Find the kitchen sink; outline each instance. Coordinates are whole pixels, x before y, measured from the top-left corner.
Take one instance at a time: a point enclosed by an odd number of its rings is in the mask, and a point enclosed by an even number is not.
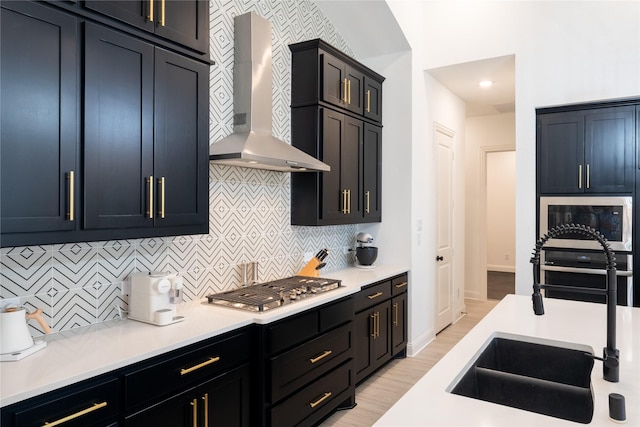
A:
[[[583,345],[497,332],[496,331],[448,387],[446,392],[495,403],[585,424],[589,423],[593,416],[594,407],[591,383],[591,373],[594,363],[592,347]]]

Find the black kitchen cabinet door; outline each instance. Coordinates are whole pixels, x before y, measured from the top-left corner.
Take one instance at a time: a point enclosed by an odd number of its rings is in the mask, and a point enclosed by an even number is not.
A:
[[[585,119],[585,163],[587,168],[586,185],[586,192],[621,193],[634,191],[634,175],[633,171],[634,157],[635,128],[634,123],[635,110],[633,106],[627,107],[616,107],[599,109],[587,112]]]
[[[166,227],[208,223],[208,93],[209,71],[208,66],[185,57],[157,48],[155,52],[154,162],[155,196],[155,225]]]
[[[378,81],[367,76],[364,76],[364,87],[363,112],[364,116],[377,122],[382,122],[382,84]]]
[[[85,33],[85,79],[84,176],[85,188],[84,195],[84,229],[137,228],[153,226],[154,200],[153,156],[154,46],[137,39],[87,22]]]
[[[368,376],[392,357],[390,321],[391,309],[391,301],[387,300],[367,310],[356,314],[355,325],[355,355],[354,359],[356,384]]]
[[[200,421],[198,425],[203,427],[216,425],[224,426],[248,427],[253,425],[251,417],[253,411],[250,405],[250,385],[251,381],[249,364],[245,364],[234,370],[226,373],[197,387],[197,394],[199,399],[198,408],[201,412],[198,417]]]
[[[634,187],[633,159],[635,135],[634,106],[623,106],[544,114],[538,115],[538,178],[540,194],[623,193],[632,192]]]
[[[538,117],[538,157],[539,165],[538,170],[539,189],[542,194],[568,193],[582,191],[585,185],[583,181],[584,133],[583,114],[574,112],[564,113],[546,114]]]
[[[394,297],[391,301],[391,326],[392,348],[392,354],[396,355],[405,351],[408,338],[408,326],[406,321],[407,311],[407,294],[406,292]]]
[[[343,223],[351,222],[349,218],[357,218],[362,216],[360,194],[362,169],[361,154],[363,139],[363,122],[328,109],[322,109],[322,161],[331,166],[331,171],[322,173],[322,219],[344,221]]]
[[[0,10],[1,50],[0,73],[1,125],[0,212],[2,233],[17,233],[72,230],[76,228],[78,187],[77,86],[78,82],[77,21],[72,17],[36,3],[2,1]],[[3,245],[8,239],[3,236]]]
[[[126,427],[170,426],[177,427],[197,426],[198,406],[199,400],[194,388],[192,388],[163,400],[152,406],[125,418],[124,425]]]
[[[208,5],[207,1],[185,0],[148,0],[144,1],[130,0],[114,1],[99,0],[85,2],[86,7],[149,32],[201,52],[208,52]]]
[[[377,126],[365,123],[364,128],[363,159],[363,214],[365,219],[370,222],[377,221],[381,221],[381,193],[382,145],[382,129]]]

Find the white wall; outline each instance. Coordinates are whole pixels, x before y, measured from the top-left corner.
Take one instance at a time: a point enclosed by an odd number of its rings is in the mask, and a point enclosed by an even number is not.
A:
[[[485,157],[490,153],[508,150],[515,150],[515,113],[505,113],[486,116],[468,117],[466,121],[465,154],[466,201],[465,218],[465,252],[466,256],[465,271],[465,297],[476,299],[486,299],[486,266],[489,255],[487,249],[489,219],[486,214],[487,209],[485,185],[486,179]],[[515,246],[515,224],[510,229],[508,236],[504,236],[505,241],[509,241]],[[515,248],[510,248],[510,263],[511,270],[515,270]],[[515,188],[515,170],[509,177],[510,185]],[[511,203],[515,206],[515,191],[511,191],[512,196]],[[510,219],[515,223],[515,211]]]

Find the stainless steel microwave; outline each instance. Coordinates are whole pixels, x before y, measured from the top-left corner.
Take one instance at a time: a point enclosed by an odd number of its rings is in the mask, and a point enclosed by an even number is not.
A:
[[[563,224],[575,224],[586,225],[593,228],[602,234],[608,241],[612,250],[620,252],[632,252],[632,196],[566,196],[564,197],[540,197],[540,237],[548,233],[550,229]],[[549,239],[545,246],[560,248],[601,250],[600,244],[586,236],[575,234],[567,234],[557,238]]]

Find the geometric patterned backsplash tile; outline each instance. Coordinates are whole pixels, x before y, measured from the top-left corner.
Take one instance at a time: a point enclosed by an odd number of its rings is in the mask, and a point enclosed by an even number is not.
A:
[[[352,255],[342,255],[342,247],[353,245],[356,226],[300,227],[290,225],[290,174],[217,165],[209,165],[209,234],[171,237],[5,248],[0,251],[0,299],[19,298],[18,302],[32,308],[42,308],[47,321],[54,331],[63,331],[118,318],[118,307],[127,310],[127,299],[121,295],[122,281],[132,272],[157,270],[181,273],[184,278],[184,300],[200,299],[207,294],[237,287],[240,282],[239,262],[259,261],[259,280],[264,281],[295,274],[302,266],[304,252],[315,252],[324,247],[331,249],[323,274],[345,267],[353,261]],[[353,54],[330,22],[324,17],[315,3],[307,0],[294,1],[272,0],[235,0],[226,2],[212,1],[210,7],[210,33],[211,57],[217,63],[211,67],[210,84],[210,143],[232,132],[233,102],[233,16],[252,10],[272,22],[273,62],[273,134],[290,142],[290,52],[287,44],[320,37],[347,53]],[[34,335],[43,333],[33,321],[29,323]]]

